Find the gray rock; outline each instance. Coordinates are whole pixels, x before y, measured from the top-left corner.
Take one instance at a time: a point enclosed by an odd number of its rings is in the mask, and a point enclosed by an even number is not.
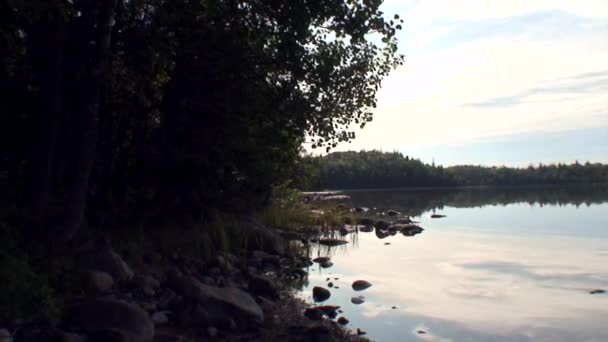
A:
[[[245,292],[239,289],[231,287],[226,287],[222,288],[205,285],[193,277],[188,276],[172,275],[169,280],[171,286],[177,292],[189,299],[195,300],[203,305],[205,310],[211,310],[215,313],[223,313],[238,317],[240,320],[245,321],[263,322],[264,318],[263,311],[251,296]]]
[[[129,280],[133,278],[134,274],[132,270],[120,256],[116,252],[109,248],[104,248],[86,253],[79,258],[83,263],[83,267],[88,270],[93,270],[105,272],[112,276],[113,279],[120,282]]]
[[[92,292],[97,293],[102,293],[107,292],[114,286],[114,281],[111,275],[105,272],[99,271],[89,271],[85,274],[87,286]]]
[[[169,323],[169,316],[167,316],[171,313],[168,311],[161,311],[154,313],[151,318],[155,325],[160,325]]]
[[[69,333],[63,332],[59,337],[59,341],[64,342],[88,342],[88,340],[86,336],[73,333]],[[0,342],[5,342],[1,339],[0,337]]]
[[[314,287],[312,292],[313,294],[313,298],[315,302],[321,302],[326,300],[331,297],[331,292],[328,290],[322,287]]]
[[[249,290],[254,293],[258,295],[262,295],[271,298],[278,298],[278,291],[273,281],[267,277],[264,276],[252,275],[249,282]]]
[[[351,298],[351,303],[358,305],[364,303],[365,301],[365,297],[361,296],[356,296]]]
[[[132,337],[134,341],[150,341],[154,336],[154,324],[147,313],[137,305],[131,304],[121,300],[109,299],[88,299],[81,303],[73,306],[68,311],[66,321],[69,326],[76,327],[85,332],[92,333],[107,331],[113,331],[119,333],[119,335],[128,335]]]
[[[139,289],[147,296],[153,296],[156,294],[156,290],[160,287],[160,282],[152,276],[148,275],[139,275],[134,278],[134,282]]]
[[[372,286],[372,284],[364,280],[357,280],[353,282],[352,286],[353,290],[357,291],[361,291],[366,289]]]
[[[6,329],[0,329],[0,342],[12,342],[13,340],[10,332]]]

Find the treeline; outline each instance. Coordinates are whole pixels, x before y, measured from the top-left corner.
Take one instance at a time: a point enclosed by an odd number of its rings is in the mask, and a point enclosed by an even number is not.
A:
[[[608,165],[596,163],[588,163],[558,164],[531,166],[524,168],[498,167],[489,167],[469,165],[446,167],[427,164],[398,152],[363,151],[359,152],[334,152],[320,157],[306,157],[302,163],[299,184],[303,188],[312,190],[325,189],[388,188],[443,186],[502,186],[525,185],[552,185],[590,183],[608,183]]]
[[[80,0],[0,1],[0,164],[1,222],[32,228],[32,237],[68,240],[83,226],[120,227],[130,220],[152,224],[178,220],[195,224],[209,221],[215,211],[245,213],[266,204],[271,188],[291,177],[305,137],[315,137],[315,146],[326,149],[355,137],[348,129],[353,123],[362,126],[369,121],[381,79],[404,60],[397,52],[395,33],[403,22],[397,17],[386,20],[379,8],[381,1],[248,1]]]

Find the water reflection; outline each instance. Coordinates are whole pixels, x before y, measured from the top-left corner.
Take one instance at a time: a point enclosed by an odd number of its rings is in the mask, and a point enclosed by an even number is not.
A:
[[[332,289],[332,296],[326,304],[341,305],[353,329],[360,328],[379,341],[608,341],[608,295],[590,295],[589,290],[608,287],[608,196],[602,191],[591,192],[587,199],[577,190],[537,189],[535,194],[520,189],[501,194],[495,191],[469,190],[453,192],[352,192],[352,205],[391,208],[416,216],[424,232],[411,238],[400,234],[385,236],[359,230],[356,242],[336,248],[312,250],[316,256],[331,256],[334,266],[328,269],[315,268],[309,275],[309,285],[303,289],[302,297],[309,297],[312,286],[326,286],[328,276],[339,289]],[[360,293],[352,291],[350,284],[357,279],[369,280],[374,286]],[[351,297],[363,294],[365,302],[358,305],[351,303]],[[432,219],[429,214],[434,210],[446,214],[446,218]]]

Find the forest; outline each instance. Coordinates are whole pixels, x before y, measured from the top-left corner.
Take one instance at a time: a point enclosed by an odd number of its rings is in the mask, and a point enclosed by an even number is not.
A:
[[[350,152],[336,152],[323,156],[307,156],[301,163],[299,175],[295,182],[302,188],[309,190],[334,189],[425,187],[478,186],[554,185],[608,183],[608,165],[588,162],[567,164],[533,165],[523,168],[508,167],[464,165],[445,167],[439,165],[427,164],[398,152],[364,151]]]

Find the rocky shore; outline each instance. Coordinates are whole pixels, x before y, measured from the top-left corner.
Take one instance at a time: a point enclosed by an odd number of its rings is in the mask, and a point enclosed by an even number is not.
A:
[[[340,327],[339,323],[326,315],[310,315],[310,307],[292,294],[307,281],[307,269],[312,263],[311,259],[285,249],[288,241],[269,228],[265,228],[267,234],[277,237],[268,248],[251,250],[238,257],[232,254],[221,253],[206,261],[175,252],[167,256],[156,252],[146,252],[142,266],[132,268],[106,238],[102,239],[74,255],[78,263],[79,292],[62,294],[65,305],[64,313],[58,321],[43,319],[31,321],[0,322],[0,342],[56,341],[67,342],[115,342],[246,341],[359,341],[361,337]]]

